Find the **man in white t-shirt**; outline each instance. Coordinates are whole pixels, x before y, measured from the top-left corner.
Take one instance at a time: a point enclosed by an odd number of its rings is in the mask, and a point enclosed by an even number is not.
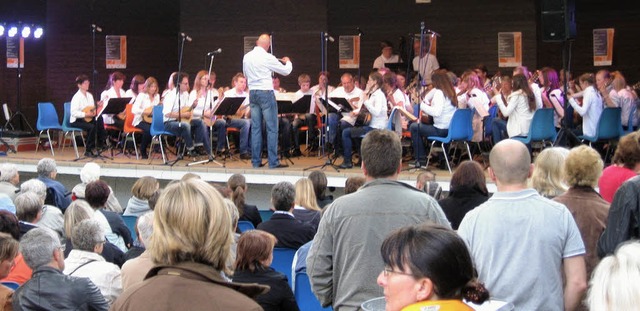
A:
[[[437,59],[434,54],[428,53],[429,47],[428,43],[423,44],[422,49],[422,53],[420,53],[420,41],[414,41],[414,51],[416,55],[412,62],[413,70],[419,72],[419,73],[426,85],[431,84],[431,76],[435,70],[439,69],[439,64]]]
[[[341,76],[341,86],[336,88],[334,91],[329,94],[329,98],[337,97],[344,98],[350,103],[352,111],[360,108],[364,95],[362,90],[355,86],[353,74],[345,73]],[[328,138],[330,143],[337,149],[337,148],[341,142],[342,131],[346,128],[354,126],[356,118],[348,113],[344,113],[341,115],[334,113],[330,113],[328,120],[329,127],[328,130]]]
[[[381,55],[374,60],[373,67],[375,69],[379,69],[385,67],[385,63],[397,63],[402,62],[400,58],[397,54],[393,54],[393,45],[388,41],[381,41]]]

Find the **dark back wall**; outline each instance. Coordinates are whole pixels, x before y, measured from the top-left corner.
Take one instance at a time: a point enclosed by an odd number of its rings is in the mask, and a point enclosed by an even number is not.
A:
[[[458,73],[479,63],[487,64],[491,73],[497,70],[497,31],[522,31],[524,64],[532,68],[550,65],[559,69],[561,65],[560,43],[542,43],[539,37],[539,1],[519,0],[497,0],[491,1],[459,0],[451,1],[433,0],[431,4],[417,4],[412,0],[388,1],[349,1],[327,0],[313,1],[279,0],[257,1],[186,0],[180,1],[158,0],[153,2],[140,0],[22,0],[18,1],[0,1],[0,21],[13,22],[20,20],[45,25],[45,36],[40,40],[27,39],[22,84],[21,109],[35,128],[37,101],[53,101],[62,115],[62,103],[70,100],[76,89],[73,80],[79,74],[92,74],[91,24],[96,23],[104,29],[96,35],[97,94],[103,89],[109,73],[104,64],[105,34],[128,35],[128,68],[123,71],[129,80],[136,73],[157,77],[162,89],[170,73],[178,68],[179,32],[186,32],[194,41],[185,44],[183,69],[193,77],[197,70],[206,69],[206,53],[222,47],[223,53],[215,57],[214,69],[218,75],[218,86],[229,85],[231,77],[242,70],[243,36],[256,36],[264,32],[273,32],[275,54],[279,57],[290,56],[295,64],[291,77],[282,78],[282,85],[291,92],[297,89],[297,75],[309,72],[314,83],[320,67],[320,31],[328,31],[337,41],[329,44],[328,61],[332,85],[339,82],[337,38],[341,35],[356,35],[358,26],[362,31],[362,75],[367,75],[374,59],[380,54],[379,41],[389,40],[398,48],[401,36],[408,40],[408,34],[419,32],[420,22],[443,35],[438,41],[437,55],[441,65]],[[640,2],[627,3],[601,0],[580,0],[577,7],[578,35],[573,45],[573,68],[576,73],[598,70],[592,64],[591,30],[595,28],[612,27],[616,28],[613,66],[607,69],[621,69],[631,84],[640,78],[639,69],[634,59],[640,51],[637,41],[639,25]],[[6,102],[16,111],[16,69],[6,69],[6,40],[0,39],[0,103]]]

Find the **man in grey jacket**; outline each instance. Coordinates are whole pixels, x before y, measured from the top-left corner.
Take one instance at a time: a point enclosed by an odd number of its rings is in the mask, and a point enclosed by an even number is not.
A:
[[[399,137],[393,132],[386,130],[375,130],[368,133],[363,140],[361,148],[362,169],[367,181],[357,192],[337,198],[325,211],[307,258],[307,268],[313,291],[323,306],[333,305],[334,310],[357,310],[364,301],[383,295],[382,289],[376,284],[376,278],[384,267],[380,254],[380,248],[383,240],[393,230],[406,226],[427,222],[431,222],[451,227],[437,201],[426,194],[404,183],[397,181],[397,176],[401,169],[401,157],[402,151]]]

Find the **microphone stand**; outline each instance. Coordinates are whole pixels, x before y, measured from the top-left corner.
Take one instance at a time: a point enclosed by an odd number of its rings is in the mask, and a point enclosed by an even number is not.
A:
[[[326,57],[327,59],[328,38],[328,34],[324,32],[320,32],[321,39],[320,43],[321,51],[321,71],[325,73],[327,72],[327,64]],[[317,165],[304,168],[303,171],[305,171],[317,168],[323,169],[328,166],[332,167],[337,172],[339,172],[339,167],[333,163],[337,160],[337,156],[332,159],[330,154],[327,154],[327,159],[325,163],[321,165]],[[321,126],[320,145],[320,150],[321,154],[320,158],[324,157],[325,153],[325,143],[324,139],[327,135],[327,130],[325,126]],[[328,79],[326,79],[324,95],[325,103],[328,103],[328,86],[329,88]],[[325,107],[327,112],[322,118],[324,123],[328,127],[328,120],[329,114],[328,107]]]
[[[177,138],[181,137],[182,131],[183,131],[181,119],[181,109],[182,109],[180,85],[181,81],[180,79],[182,66],[184,46],[186,40],[186,36],[181,35],[181,40],[179,52],[179,59],[178,70],[176,75],[180,81],[178,81],[176,88],[176,95],[178,102],[178,116],[177,120],[178,124],[178,129]],[[173,166],[179,161],[183,159],[183,155],[180,151],[180,145],[178,145],[176,138],[176,159],[172,162],[165,162],[166,165]],[[162,147],[162,142],[160,142],[160,146]],[[184,144],[184,142],[181,143]]]

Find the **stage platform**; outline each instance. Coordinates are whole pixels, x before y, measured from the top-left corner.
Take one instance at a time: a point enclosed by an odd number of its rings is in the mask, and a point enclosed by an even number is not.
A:
[[[85,163],[93,161],[99,164],[102,168],[101,174],[106,177],[121,178],[138,178],[142,176],[152,176],[161,180],[169,180],[180,179],[184,174],[189,172],[197,174],[207,181],[220,182],[224,183],[233,173],[240,173],[245,175],[248,184],[274,184],[281,181],[289,181],[293,183],[302,177],[307,176],[313,170],[323,170],[328,177],[328,186],[340,188],[344,187],[345,180],[351,176],[363,176],[360,167],[343,170],[337,170],[328,165],[323,168],[306,169],[313,166],[322,166],[326,161],[327,157],[305,156],[291,158],[291,162],[287,161],[289,168],[270,169],[266,167],[258,169],[252,168],[250,160],[228,159],[224,162],[218,158],[217,159],[224,167],[211,163],[188,166],[192,161],[188,159],[179,161],[172,166],[164,165],[160,154],[154,154],[152,159],[136,160],[135,154],[121,154],[118,150],[113,150],[113,159],[87,158],[75,159],[75,154],[72,147],[66,147],[63,152],[56,148],[54,157],[49,149],[34,151],[19,151],[0,158],[0,162],[10,162],[16,164],[21,172],[36,172],[36,164],[41,158],[50,157],[56,160],[59,174],[79,175],[80,170]],[[399,177],[400,181],[413,185],[420,171],[408,167],[408,163],[404,163],[402,172]],[[442,186],[444,191],[448,191],[451,174],[445,170],[430,169],[436,174],[436,179]],[[494,192],[496,187],[492,184],[488,184],[489,191]],[[168,155],[171,161],[175,160],[175,155]],[[112,152],[108,151],[103,154],[110,156]],[[81,156],[85,148],[79,148]],[[342,160],[338,159],[335,164],[340,164]]]

